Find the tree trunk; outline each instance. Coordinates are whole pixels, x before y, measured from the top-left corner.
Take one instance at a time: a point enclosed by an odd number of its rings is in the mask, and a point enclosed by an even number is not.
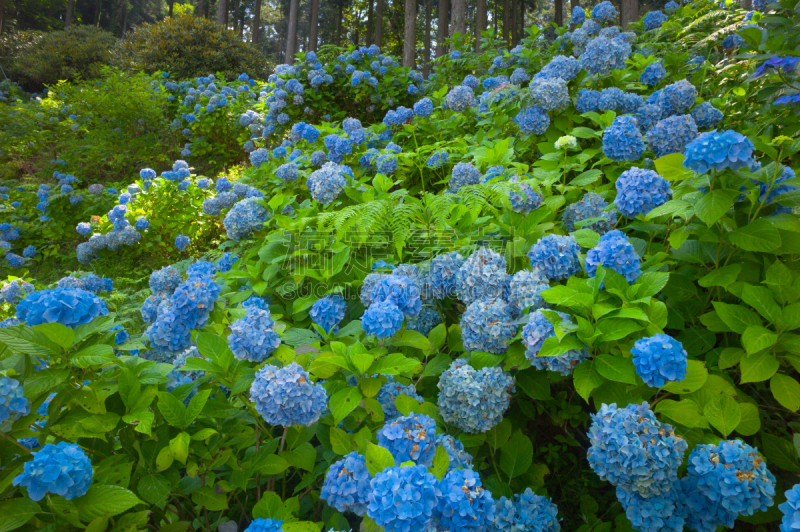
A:
[[[576,7],[580,7],[580,0],[570,0],[570,13]]]
[[[123,38],[125,34],[127,27],[127,23],[129,12],[128,8],[127,10],[127,5],[123,5],[124,15],[120,33],[120,38]]]
[[[2,34],[3,28],[4,7],[5,0],[0,0],[0,34]]]
[[[286,53],[285,63],[291,65],[294,63],[294,57],[297,51],[297,21],[299,5],[299,0],[290,0],[289,9],[289,14],[287,28]]]
[[[740,0],[740,7],[745,10],[749,10],[748,11],[752,9],[752,0]]]
[[[340,0],[338,3],[338,14],[336,36],[336,45],[341,46],[342,31],[343,21],[343,8],[344,0]]]
[[[620,12],[621,24],[622,28],[627,28],[630,23],[638,21],[639,17],[638,10],[638,0],[621,0],[621,8]]]
[[[563,17],[563,0],[555,0],[554,4],[555,8],[554,21],[559,26],[563,26],[564,22]],[[639,0],[632,0],[637,1]]]
[[[309,26],[309,39],[308,50],[316,52],[318,48],[318,33],[320,0],[311,0]]]
[[[517,46],[520,40],[519,9],[519,0],[512,0],[512,16],[511,14],[512,22],[512,46]]]
[[[423,57],[424,63],[423,76],[427,79],[431,70],[431,37],[432,15],[432,0],[426,0],[426,7],[425,29],[424,46],[424,53]]]
[[[505,43],[506,47],[510,43],[509,35],[511,32],[511,10],[509,6],[509,0],[503,0],[502,8],[503,8],[502,20],[502,24],[503,30],[502,39]]]
[[[368,8],[367,22],[366,26],[365,45],[369,46],[369,45],[373,43],[374,27],[374,13],[373,0],[367,0]]]
[[[376,6],[375,19],[374,31],[373,36],[373,43],[378,46],[382,46],[383,20],[384,6],[385,0],[376,0],[377,2]]]
[[[72,23],[75,0],[69,0],[67,5],[65,17],[65,21],[64,28],[68,28]]]
[[[461,39],[466,35],[466,0],[452,0],[451,13],[450,35],[453,36],[458,32]]]
[[[204,10],[203,14],[204,18],[209,19],[210,15],[210,8],[211,0],[205,0],[204,3],[203,10]]]
[[[94,20],[93,24],[95,27],[99,27],[102,6],[101,4],[102,0],[96,0],[95,5]]]
[[[494,0],[493,5],[493,27],[495,35],[496,37],[498,30],[498,4],[499,0]]]
[[[446,53],[445,41],[448,37],[449,4],[449,0],[439,0],[438,4],[437,21],[437,37],[436,58],[440,57]]]
[[[525,27],[525,0],[519,0],[520,7],[519,18],[520,16],[519,25],[519,32],[520,40],[524,39],[526,35]]]
[[[260,38],[260,30],[261,14],[262,0],[256,0],[252,25],[251,30],[252,37],[251,38],[254,44],[259,42]],[[243,31],[243,20],[242,25],[239,31]]]
[[[226,25],[227,13],[228,7],[227,0],[218,0],[216,18],[216,22],[221,25]]]
[[[233,0],[232,15],[233,29],[234,33],[238,32],[239,26],[239,18],[240,4],[240,0]]]
[[[174,0],[169,0],[168,5],[168,17],[172,17],[173,16],[173,12]]]
[[[416,0],[405,0],[404,35],[403,67],[415,68],[416,22],[416,16],[417,4]]]
[[[475,42],[475,51],[480,53],[480,46],[481,32],[486,31],[487,19],[487,7],[486,0],[477,0],[476,11],[476,19]]]

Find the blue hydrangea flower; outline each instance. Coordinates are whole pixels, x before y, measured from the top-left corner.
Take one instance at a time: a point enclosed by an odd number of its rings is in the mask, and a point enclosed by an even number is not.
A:
[[[16,279],[4,285],[0,291],[0,302],[15,305],[21,301],[26,295],[34,290],[34,286],[32,284],[19,279]]]
[[[394,376],[388,374],[387,381],[381,387],[376,398],[381,405],[386,419],[391,419],[401,416],[400,412],[396,409],[395,400],[401,395],[405,395],[414,399],[421,405],[425,400],[417,394],[415,387],[411,384],[407,385],[403,385],[395,380]]]
[[[524,183],[515,186],[509,193],[509,199],[514,212],[526,215],[538,208],[542,202],[542,196],[529,185]]]
[[[566,82],[573,80],[579,74],[581,67],[579,61],[573,57],[559,55],[554,57],[548,64],[543,67],[536,77],[554,78],[558,78]]]
[[[580,6],[576,6],[572,9],[571,16],[571,24],[576,25],[582,25],[586,20],[586,14],[584,9]]]
[[[603,1],[594,7],[591,12],[592,19],[600,23],[604,23],[613,22],[617,17],[617,10],[610,1]]]
[[[795,177],[795,171],[788,167],[785,167],[782,173],[772,184],[760,182],[758,183],[760,192],[759,201],[767,205],[772,203],[782,194],[792,191],[800,190],[800,187],[782,184],[786,181]],[[791,208],[787,207],[779,206],[775,213],[784,213],[791,212]]]
[[[440,413],[445,421],[468,433],[479,433],[488,431],[500,422],[510,403],[510,394],[514,389],[514,378],[499,367],[485,367],[477,371],[469,365],[465,359],[456,359],[442,375],[438,383],[439,392],[438,403]]]
[[[149,279],[149,286],[154,294],[170,294],[181,284],[182,280],[180,272],[172,266],[166,266],[166,267],[153,271]]]
[[[669,18],[660,11],[656,10],[655,11],[651,11],[646,14],[643,20],[643,27],[645,31],[649,31],[657,29],[661,27],[664,22]]]
[[[243,532],[279,532],[283,531],[283,521],[274,519],[257,518],[252,520],[249,526]]]
[[[598,194],[593,192],[589,192],[584,195],[580,201],[567,206],[562,217],[562,220],[568,232],[572,232],[580,228],[576,224],[584,220],[595,218],[600,218],[588,225],[582,226],[593,230],[601,235],[612,229],[617,222],[616,210],[604,211],[609,204]]]
[[[347,181],[340,166],[333,162],[329,162],[324,164],[321,168],[313,172],[309,177],[306,184],[311,194],[313,199],[326,205],[332,203],[343,190],[347,183]]]
[[[101,278],[94,274],[82,274],[79,276],[71,275],[63,278],[58,281],[57,287],[61,288],[82,289],[97,294],[101,292],[109,292],[113,291],[113,280],[106,278]]]
[[[251,198],[246,198],[236,203],[226,215],[223,223],[228,237],[234,240],[240,240],[248,238],[251,234],[261,229],[268,216],[267,210],[257,199]]]
[[[719,110],[714,107],[708,102],[704,102],[694,108],[690,113],[699,129],[709,129],[714,127],[721,122],[725,115]]]
[[[24,394],[23,389],[17,380],[4,376],[0,377],[0,423],[4,423],[8,420],[15,421],[21,417],[29,414],[31,410],[30,403]]]
[[[652,104],[656,104],[662,108],[662,119],[673,116],[685,114],[694,104],[698,94],[696,87],[686,79],[682,79],[665,87],[665,88],[654,93],[648,98],[647,103]]]
[[[598,37],[589,41],[580,57],[581,66],[589,73],[602,75],[610,73],[612,70],[625,68],[625,63],[631,53],[631,46],[624,39],[610,39],[603,37]]]
[[[541,307],[544,303],[543,299],[540,294],[549,288],[549,281],[538,271],[520,270],[510,279],[508,300],[513,317],[519,316],[527,309],[536,310]]]
[[[231,270],[234,263],[238,261],[238,256],[232,253],[226,252],[220,258],[218,262],[218,268],[221,273],[225,273]]]
[[[669,183],[654,171],[633,167],[621,174],[615,184],[617,191],[615,203],[620,213],[629,218],[634,218],[640,214],[646,214],[656,207],[667,202],[672,193]]]
[[[550,337],[555,336],[555,327],[539,309],[530,314],[528,323],[523,327],[522,334],[523,343],[526,347],[526,357],[536,369],[553,371],[565,376],[570,374],[579,363],[589,358],[589,353],[584,350],[570,350],[563,354],[556,356],[537,356],[541,349],[545,340]],[[573,324],[566,314],[558,313],[562,320],[568,324]]]
[[[464,260],[463,256],[459,253],[455,251],[436,256],[432,261],[426,279],[426,297],[431,297],[437,299],[443,299],[455,295],[457,280],[457,273],[463,264]]]
[[[459,191],[462,186],[478,184],[483,176],[478,169],[470,163],[464,162],[458,162],[453,168],[449,183],[450,190],[455,193]]]
[[[449,467],[451,470],[457,468],[463,468],[472,469],[473,457],[465,451],[463,444],[461,441],[447,434],[437,434],[436,439],[436,446],[443,446],[448,453],[449,461]]]
[[[666,75],[666,71],[661,61],[657,61],[648,65],[643,72],[639,80],[644,84],[651,87],[656,86]]]
[[[775,492],[775,478],[767,468],[765,462],[758,454],[756,449],[739,440],[721,441],[718,445],[707,444],[696,446],[689,455],[687,478],[695,478],[698,491],[711,501],[719,505],[732,514],[749,516],[764,511],[774,504],[773,499]]]
[[[637,374],[641,377],[648,386],[659,388],[663,386],[668,382],[680,381],[686,378],[686,374],[688,367],[688,354],[680,342],[665,334],[657,334],[651,337],[635,341],[634,347],[631,351]]]
[[[72,328],[78,325],[89,323],[96,317],[108,315],[108,310],[104,302],[91,292],[82,289],[62,288],[56,288],[31,292],[16,307],[16,318],[30,326],[55,322]]]
[[[425,415],[417,415],[412,413],[408,416],[402,416],[386,422],[382,428],[377,431],[378,444],[390,451],[398,464],[411,461],[419,465],[431,466],[436,448],[436,424],[433,419]]]
[[[559,532],[561,528],[557,517],[558,509],[549,499],[535,494],[530,488],[526,488],[525,492],[516,496],[516,500],[512,500],[502,497],[496,501],[496,508],[494,520],[489,528],[489,532],[525,532],[529,531],[538,532]]]
[[[721,45],[723,49],[728,50],[735,48],[740,47],[746,44],[746,40],[739,35],[734,33],[735,34],[730,34],[725,37],[722,42]]]
[[[620,116],[615,118],[610,126],[604,131],[603,138],[603,153],[614,162],[629,161],[634,161],[640,159],[645,149],[645,145],[640,131],[635,118],[630,116]]]
[[[598,245],[587,252],[585,262],[586,273],[592,278],[596,275],[598,266],[611,269],[622,275],[631,285],[636,281],[641,273],[641,265],[640,260],[625,234],[618,230],[612,230],[602,236]]]
[[[578,257],[580,249],[572,236],[556,235],[549,235],[539,239],[527,254],[529,258],[532,269],[541,271],[548,279],[557,281],[569,278],[580,270],[580,263]]]
[[[796,484],[795,486],[785,492],[786,502],[780,504],[778,508],[782,511],[783,515],[782,522],[780,528],[780,532],[792,532],[800,528],[800,484]]]
[[[461,85],[455,87],[449,91],[446,97],[446,102],[448,109],[457,112],[462,112],[474,104],[475,98],[473,90],[469,87]]]
[[[320,497],[340,512],[350,511],[359,516],[363,516],[367,510],[368,497],[371,491],[371,476],[367,468],[364,456],[352,451],[331,466],[327,473],[320,492]]]
[[[420,100],[414,104],[413,109],[415,115],[423,118],[431,115],[433,111],[433,103],[431,99],[426,97]]]
[[[234,322],[230,327],[231,333],[228,337],[228,342],[231,350],[237,359],[260,363],[267,359],[280,344],[280,339],[272,328],[275,324],[268,310],[256,308],[247,308],[246,316]]]
[[[472,74],[468,74],[462,82],[462,85],[466,86],[476,91],[480,84],[479,79]]]
[[[251,164],[256,168],[268,162],[269,158],[269,151],[263,148],[258,148],[249,153],[249,157]],[[220,192],[219,185],[219,181],[218,179],[217,187],[217,191]]]
[[[455,287],[457,297],[467,305],[479,299],[494,299],[507,297],[509,288],[510,276],[506,273],[507,265],[503,257],[489,248],[483,247],[475,251],[461,266],[456,274]]]
[[[362,326],[367,335],[373,335],[380,339],[384,339],[392,336],[401,328],[404,316],[403,312],[396,305],[389,300],[378,302],[373,302],[366,311],[362,319]]]
[[[527,134],[541,135],[545,133],[550,124],[550,119],[545,110],[539,106],[531,106],[521,110],[516,116],[514,120],[522,133]]]
[[[343,297],[337,293],[333,295],[326,296],[316,301],[310,310],[309,314],[315,324],[323,328],[327,333],[338,331],[340,322],[344,317],[346,308],[346,304]]]
[[[729,130],[722,132],[713,131],[702,133],[686,145],[683,166],[702,175],[712,169],[719,171],[729,168],[737,170],[743,167],[751,168],[755,162],[752,157],[754,146],[748,138],[735,131]]]
[[[441,317],[436,307],[431,303],[427,304],[423,304],[419,315],[415,317],[409,317],[407,320],[407,330],[417,331],[427,337],[433,328],[442,323]]]
[[[563,79],[559,78],[542,77],[532,79],[529,87],[529,91],[534,102],[546,111],[556,111],[564,109],[569,105],[569,95],[566,83]]]
[[[512,324],[512,310],[503,299],[478,299],[471,303],[461,317],[460,324],[464,349],[468,351],[477,351],[501,354],[507,351],[507,345],[516,333],[516,326]]]
[[[426,162],[427,166],[434,169],[439,168],[447,164],[449,156],[448,152],[443,150],[437,150],[430,156]]]
[[[115,345],[121,345],[125,343],[129,338],[129,332],[120,325],[118,325],[111,329],[110,328],[110,332],[116,332],[114,341]]]
[[[579,89],[577,99],[575,103],[575,107],[578,112],[581,113],[591,112],[599,110],[599,101],[601,94],[601,92],[590,89],[584,89]]]
[[[366,276],[362,284],[359,294],[360,300],[365,307],[369,307],[372,304],[371,295],[372,290],[379,280],[389,275],[388,274],[377,272],[379,273],[371,273]]]
[[[39,501],[48,493],[59,495],[68,500],[84,495],[88,490],[92,482],[93,472],[91,462],[82,449],[76,444],[64,442],[56,444],[47,444],[40,451],[33,453],[33,460],[25,463],[23,473],[14,478],[13,485],[27,487],[28,495],[33,501]]]
[[[667,493],[677,480],[677,470],[689,445],[680,437],[675,435],[672,426],[660,423],[650,409],[648,402],[639,405],[631,404],[623,408],[617,408],[616,404],[603,404],[598,413],[592,416],[592,424],[588,434],[591,444],[587,456],[590,466],[601,479],[609,481],[613,485],[647,497]]]
[[[258,412],[269,425],[280,425],[285,427],[297,425],[310,426],[318,420],[322,412],[327,409],[327,392],[321,384],[311,382],[309,375],[300,365],[293,361],[290,365],[280,368],[270,365],[266,365],[258,371],[250,390],[250,396]]]
[[[425,466],[418,465],[407,467],[390,467],[376,474],[371,483],[371,492],[368,498],[367,515],[385,530],[395,532],[417,532],[426,530],[434,517],[441,493],[438,479],[426,470]]]
[[[175,240],[175,245],[179,251],[183,251],[189,246],[190,242],[190,237],[183,235],[178,235]]]
[[[495,512],[495,503],[490,493],[483,488],[479,475],[470,469],[455,469],[448,472],[441,482],[440,487],[442,495],[439,499],[437,509],[438,521],[437,526],[441,527],[446,530],[456,530],[466,532],[483,532],[489,524],[493,521]]]
[[[420,291],[416,284],[410,279],[404,276],[394,274],[379,279],[372,289],[370,297],[373,305],[385,301],[389,302],[396,306],[407,317],[415,317],[419,314],[421,307]]]
[[[671,490],[674,492],[679,489],[682,496],[683,507],[682,512],[687,527],[698,532],[715,532],[720,525],[728,529],[733,527],[738,514],[727,510],[721,505],[705,496],[698,486],[698,482],[701,477],[694,475],[687,475]]]
[[[670,12],[678,9],[680,6],[676,1],[670,0],[664,7],[665,11]]]
[[[667,493],[648,497],[644,497],[638,493],[618,487],[616,491],[618,499],[635,530],[642,532],[683,532],[684,528],[683,494],[678,483]]]

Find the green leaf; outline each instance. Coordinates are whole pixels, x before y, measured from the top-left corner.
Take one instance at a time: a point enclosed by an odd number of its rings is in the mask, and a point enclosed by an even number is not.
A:
[[[201,506],[210,511],[220,511],[228,509],[228,504],[226,495],[223,493],[216,493],[213,486],[206,486],[194,490],[191,495],[192,502],[199,506]]]
[[[380,358],[373,363],[369,370],[369,374],[395,375],[409,372],[421,364],[418,360],[406,357],[400,353],[394,352]],[[427,343],[427,338],[423,337]]]
[[[428,339],[434,348],[439,349],[444,345],[446,341],[447,331],[446,327],[444,323],[440,323],[440,324],[433,328],[428,335]]]
[[[781,246],[782,240],[779,232],[777,228],[773,226],[772,222],[764,218],[759,218],[748,224],[735,230],[727,235],[731,243],[743,250],[750,251],[768,252],[776,249]]]
[[[744,284],[741,296],[743,300],[757,311],[772,324],[777,324],[781,318],[781,309],[775,301],[770,290],[766,287]]]
[[[3,518],[0,521],[0,532],[5,532],[17,529],[26,523],[37,513],[42,510],[37,503],[26,497],[24,498],[16,498],[0,501],[0,514]]]
[[[505,445],[501,448],[500,467],[506,474],[511,479],[519,476],[526,472],[531,465],[532,461],[533,453],[532,443],[528,437],[518,430],[512,436]]]
[[[680,153],[674,153],[656,159],[653,161],[658,174],[668,181],[677,181],[692,177],[693,173],[685,168],[683,164],[684,160],[684,156]]]
[[[760,326],[762,322],[756,313],[751,310],[740,305],[735,305],[714,301],[712,303],[719,318],[733,331],[742,334],[748,327],[755,326]]]
[[[264,454],[259,461],[253,463],[253,470],[258,472],[263,475],[276,475],[281,473],[290,467],[289,462],[281,456],[273,454]]]
[[[592,360],[586,360],[577,365],[573,372],[573,383],[576,391],[587,403],[592,391],[602,385],[606,381],[597,371]]]
[[[93,484],[86,494],[74,500],[81,520],[87,522],[97,518],[106,517],[112,517],[118,515],[139,504],[145,504],[134,493],[122,487],[98,484]]]
[[[286,520],[293,518],[293,514],[294,504],[291,498],[284,503],[279,495],[273,492],[265,492],[260,500],[255,505],[252,512],[253,518]]]
[[[429,339],[417,331],[410,330],[406,330],[394,336],[391,340],[391,345],[398,346],[414,347],[424,351],[434,349]]]
[[[699,285],[706,288],[716,286],[726,287],[735,282],[741,272],[742,268],[742,264],[733,264],[712,271],[698,280]]]
[[[73,330],[60,323],[44,323],[33,327],[34,330],[43,334],[53,342],[65,349],[71,348],[75,341],[75,334]]]
[[[395,465],[395,461],[390,451],[372,443],[368,443],[367,452],[365,453],[366,465],[369,472],[373,477],[378,473],[389,467],[393,467]]]
[[[635,285],[637,288],[637,298],[643,298],[649,296],[654,296],[660,292],[666,285],[669,279],[669,273],[663,272],[644,272],[637,280]]]
[[[588,249],[596,247],[600,241],[600,235],[596,232],[590,229],[584,228],[575,231],[571,233],[577,244],[583,248]]]
[[[778,335],[774,332],[766,328],[759,326],[749,326],[744,332],[741,339],[743,347],[748,355],[757,353],[765,349],[772,347],[778,341]]]
[[[426,362],[425,367],[421,375],[423,377],[433,377],[441,375],[451,364],[452,360],[448,354],[444,352],[440,352],[433,359]]]
[[[359,404],[364,397],[357,387],[347,387],[337,392],[330,398],[329,405],[331,412],[334,416],[334,419],[337,424],[350,414]]]
[[[146,474],[138,481],[137,489],[139,496],[147,502],[162,507],[166,502],[171,490],[171,483],[163,476],[159,474]]]
[[[731,190],[721,189],[715,189],[702,196],[695,205],[695,213],[708,227],[712,226],[733,207],[735,201],[741,192]]]
[[[420,406],[422,402],[409,396],[405,394],[399,394],[395,399],[395,406],[402,415],[407,416],[413,413],[419,413]]]
[[[490,430],[486,432],[486,441],[492,449],[498,449],[505,445],[510,437],[512,432],[512,426],[509,418],[503,418],[501,422],[496,425]]]
[[[764,381],[771,378],[777,371],[780,365],[775,356],[770,353],[756,353],[756,354],[744,356],[740,362],[741,383],[756,382]]]
[[[444,477],[447,472],[450,462],[448,453],[444,446],[440,445],[436,448],[432,465],[430,472],[440,480]]]
[[[743,436],[751,436],[759,432],[761,425],[759,415],[759,411],[757,406],[749,403],[740,403],[741,420],[735,429],[737,433]]]
[[[348,434],[343,430],[336,427],[332,427],[330,433],[330,438],[332,450],[339,455],[343,456],[352,451],[352,443]]]
[[[703,411],[705,416],[709,423],[726,437],[734,431],[741,419],[741,413],[739,405],[736,400],[726,394],[721,394],[712,401],[707,402]]]
[[[767,432],[761,434],[763,446],[760,449],[767,459],[770,466],[774,465],[789,472],[800,473],[800,460],[798,460],[798,454],[793,444],[785,439]]]
[[[698,428],[700,429],[709,427],[708,422],[704,417],[698,404],[692,400],[686,399],[679,401],[668,399],[662,399],[656,406],[655,412],[665,416],[669,418],[675,422],[688,428]]]
[[[793,377],[777,373],[770,379],[770,388],[773,395],[780,404],[792,412],[797,412],[800,407],[800,385]]]
[[[230,350],[227,340],[220,336],[209,333],[202,332],[197,335],[196,340],[198,351],[204,356],[220,366],[223,370],[227,370],[234,359],[233,354]]]
[[[708,378],[708,372],[703,362],[696,360],[688,360],[687,377],[681,381],[669,382],[660,389],[668,392],[681,395],[691,393],[700,389],[706,382]]]
[[[180,428],[182,428],[188,424],[185,421],[187,416],[186,409],[180,400],[170,393],[166,392],[159,392],[158,395],[159,400],[157,404],[160,411],[169,425]]]
[[[185,465],[189,452],[189,447],[191,439],[189,434],[185,432],[182,432],[170,440],[169,445],[173,458]]]
[[[103,344],[95,344],[84,349],[78,352],[71,357],[70,362],[75,366],[79,368],[87,368],[91,366],[97,366],[115,362],[116,358],[113,348],[109,345]]]
[[[550,382],[545,371],[530,369],[517,373],[515,380],[518,387],[527,395],[533,399],[538,400],[547,400],[551,399],[550,390]]]
[[[185,426],[187,426],[195,421],[195,420],[203,409],[210,395],[211,391],[209,390],[204,390],[195,394],[190,401],[186,410]]]
[[[595,367],[600,375],[612,381],[632,384],[636,384],[636,371],[632,360],[606,354],[595,357]]]
[[[316,452],[313,446],[310,443],[306,442],[289,451],[282,451],[280,454],[289,464],[297,468],[309,471],[313,471],[316,458]]]

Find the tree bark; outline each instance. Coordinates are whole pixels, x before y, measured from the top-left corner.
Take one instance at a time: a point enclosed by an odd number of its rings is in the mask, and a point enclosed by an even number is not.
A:
[[[341,46],[342,31],[343,21],[343,8],[344,0],[339,0],[338,5],[338,14],[336,36],[336,45]]]
[[[318,33],[320,0],[311,0],[309,27],[309,39],[308,50],[316,52],[318,48]]]
[[[502,9],[503,7],[502,22],[503,32],[502,39],[505,43],[507,47],[510,41],[509,36],[511,32],[511,10],[509,4],[509,0],[503,0]]]
[[[245,24],[246,10],[240,6],[237,15],[239,21],[238,28],[238,34],[240,40],[244,38],[244,30]],[[258,0],[256,4],[259,12],[260,13],[261,4]],[[260,16],[259,18],[259,26],[260,24]]]
[[[555,0],[554,5],[555,9],[554,18],[555,23],[559,26],[563,26],[564,22],[563,17],[563,0]],[[633,1],[639,1],[635,0]]]
[[[232,12],[232,16],[233,28],[234,33],[238,32],[239,28],[239,18],[240,4],[240,0],[233,0]]]
[[[95,27],[99,27],[102,6],[101,4],[102,0],[96,0],[95,5],[94,21],[93,23]]]
[[[525,27],[525,0],[519,0],[520,7],[519,18],[520,16],[519,25],[519,34],[520,40],[524,39],[526,35]]]
[[[494,0],[493,3],[493,27],[495,35],[495,37],[498,33],[498,6],[499,0]]]
[[[203,10],[203,14],[204,18],[209,19],[210,15],[210,8],[211,0],[206,0],[204,1]]]
[[[624,28],[628,28],[629,24],[638,20],[639,19],[638,8],[638,0],[621,0],[621,7],[620,11],[621,25]]]
[[[120,38],[123,38],[125,34],[127,27],[127,23],[129,12],[128,8],[127,10],[127,5],[123,4],[123,9],[124,13],[123,22],[121,28],[120,34]]]
[[[512,0],[512,16],[511,14],[512,22],[512,46],[516,46],[519,42],[520,38],[519,15],[519,0]]]
[[[575,7],[579,7],[580,5],[580,0],[570,0],[570,13]]]
[[[368,8],[367,22],[366,26],[365,43],[368,46],[373,43],[374,25],[374,13],[373,0],[367,0]]]
[[[375,22],[373,36],[373,43],[378,46],[382,46],[383,20],[384,6],[385,0],[376,0],[377,4],[375,10]]]
[[[417,0],[405,0],[404,36],[403,67],[415,68],[416,24]]]
[[[423,58],[424,62],[423,75],[427,80],[431,70],[431,37],[432,15],[432,0],[426,0],[425,36],[424,39],[424,53]]]
[[[173,16],[173,12],[174,0],[169,0],[168,5],[168,17],[172,17]]]
[[[286,52],[285,63],[291,65],[294,63],[294,57],[297,51],[297,21],[299,5],[299,0],[290,0],[287,30]]]
[[[0,0],[0,34],[2,34],[3,28],[4,6],[5,0]]]
[[[440,57],[446,53],[445,41],[448,37],[449,4],[449,0],[439,0],[438,4],[437,21],[437,37],[436,58]]]
[[[69,0],[67,5],[65,17],[65,22],[64,26],[66,30],[72,23],[74,8],[75,0]],[[2,17],[0,15],[0,20]]]
[[[453,0],[451,7],[451,20],[450,35],[453,36],[457,33],[459,33],[462,39],[466,33],[466,0]]]
[[[476,52],[480,52],[480,46],[481,32],[486,31],[487,19],[487,0],[477,0],[476,9],[475,49]]]
[[[228,7],[227,0],[218,0],[216,19],[216,22],[221,25],[226,25],[227,13]]]
[[[260,30],[261,14],[262,0],[256,0],[252,25],[251,30],[252,37],[251,38],[254,44],[259,42],[260,38]],[[240,31],[243,31],[243,22]]]

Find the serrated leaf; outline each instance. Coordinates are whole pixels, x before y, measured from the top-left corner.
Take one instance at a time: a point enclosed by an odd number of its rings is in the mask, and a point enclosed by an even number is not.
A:
[[[394,352],[386,355],[376,360],[369,369],[369,374],[395,375],[409,372],[421,364],[415,359],[406,357],[400,353]],[[429,343],[427,339],[423,335],[424,341]]]
[[[586,360],[577,365],[573,372],[573,383],[576,391],[587,403],[592,391],[602,385],[606,380],[596,371],[593,360]]]
[[[780,404],[792,412],[797,412],[800,407],[800,384],[793,378],[787,375],[776,373],[770,380],[770,388],[773,395]]]
[[[352,451],[352,443],[347,433],[343,430],[336,427],[332,427],[330,433],[330,438],[332,449],[334,452],[342,456],[347,454]]]
[[[37,503],[27,498],[13,498],[0,501],[0,515],[2,515],[2,520],[0,520],[0,532],[5,532],[17,529],[26,523],[37,513],[42,510]]]
[[[766,432],[761,433],[763,446],[760,449],[767,459],[769,466],[775,466],[790,472],[796,473],[800,473],[800,460],[798,460],[798,456],[793,444],[784,438]]]
[[[681,381],[670,382],[664,385],[661,389],[671,393],[682,395],[694,392],[702,388],[708,379],[708,371],[702,361],[694,360],[688,360],[687,375],[685,379]]]
[[[182,428],[187,425],[186,421],[186,409],[181,401],[169,392],[159,392],[157,405],[159,410],[162,414],[169,425],[179,428]]]
[[[365,454],[366,465],[369,472],[373,477],[378,473],[389,467],[395,466],[395,461],[390,451],[372,443],[368,443],[367,450]]]
[[[531,465],[533,454],[532,444],[529,438],[520,431],[516,431],[501,449],[500,463],[500,467],[506,474],[511,479],[519,476],[526,472]]]
[[[221,511],[227,509],[228,507],[227,499],[224,493],[215,493],[213,486],[206,486],[194,490],[191,495],[192,502],[210,511]]]
[[[612,381],[632,384],[636,384],[636,371],[632,360],[612,355],[605,354],[595,357],[595,367],[600,375]]]
[[[137,491],[140,497],[147,502],[162,507],[166,501],[170,493],[171,487],[171,483],[163,476],[159,474],[145,474],[139,481],[137,487]]]
[[[139,504],[145,504],[134,493],[122,487],[97,484],[93,484],[86,494],[74,500],[81,520],[88,522],[94,519],[102,517],[112,517],[118,515]]]
[[[749,403],[740,403],[741,419],[735,430],[738,433],[743,436],[751,436],[759,432],[761,426],[758,407]]]
[[[432,466],[430,470],[431,473],[440,480],[446,475],[450,462],[448,453],[444,446],[440,445],[436,449],[433,460]]]
[[[741,192],[731,190],[721,189],[714,189],[701,197],[695,205],[695,213],[707,226],[711,227],[733,207],[735,201]]]
[[[771,378],[777,371],[780,365],[775,356],[770,353],[756,353],[756,354],[744,356],[740,362],[741,379],[740,383],[757,382],[764,381]]]
[[[330,399],[328,404],[331,411],[337,424],[350,414],[359,404],[363,398],[361,391],[356,387],[347,387],[335,393]]]
[[[726,394],[721,394],[712,401],[707,402],[703,411],[706,418],[711,425],[726,437],[734,431],[741,419],[741,413],[739,405],[736,400]]]

